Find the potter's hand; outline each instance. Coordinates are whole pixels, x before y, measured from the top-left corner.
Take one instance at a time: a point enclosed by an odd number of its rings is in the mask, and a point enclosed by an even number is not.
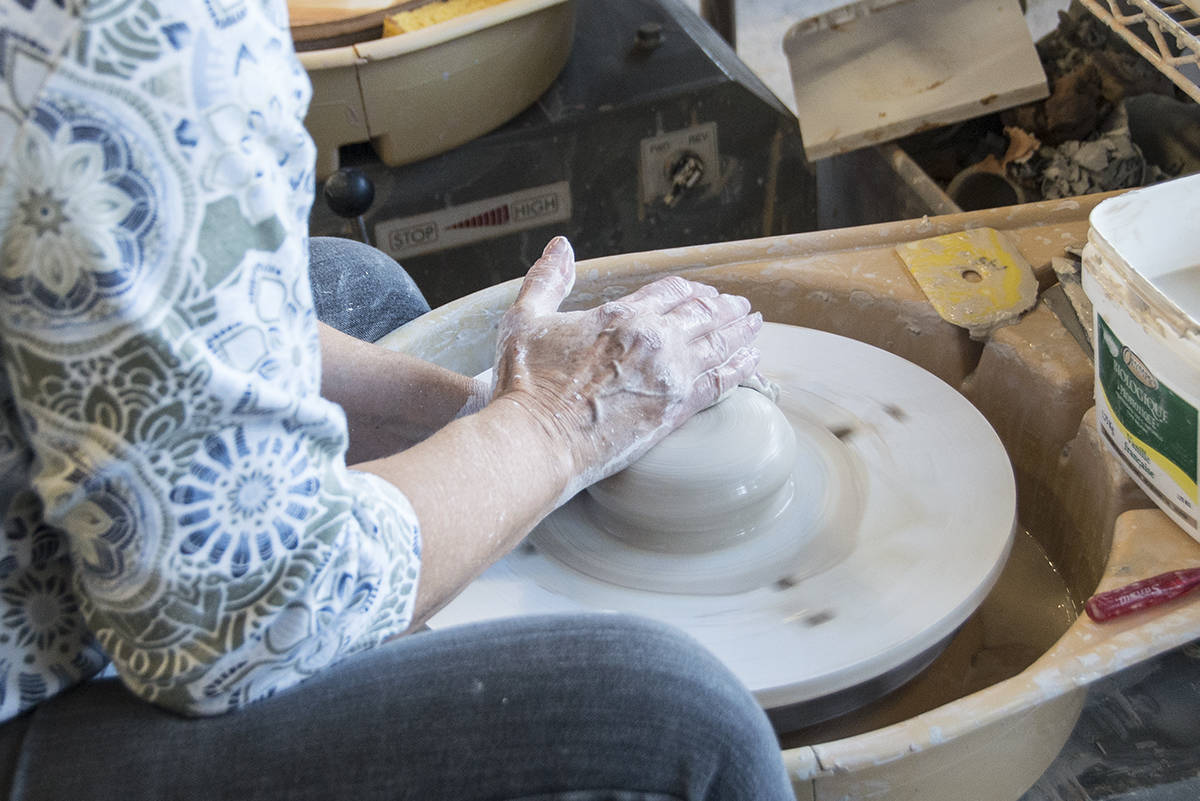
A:
[[[751,345],[763,322],[742,297],[721,294],[711,287],[675,277],[662,279],[622,298],[587,311],[561,312],[557,309],[574,284],[574,255],[566,238],[554,239],[526,276],[517,299],[500,323],[494,398],[521,406],[561,445],[567,457],[567,485],[562,501],[591,483],[623,468],[696,412],[708,406],[755,373],[759,353]]]

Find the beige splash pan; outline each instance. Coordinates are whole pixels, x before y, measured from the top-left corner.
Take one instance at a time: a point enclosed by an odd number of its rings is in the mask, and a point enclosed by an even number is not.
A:
[[[666,274],[680,274],[747,296],[769,321],[810,326],[859,339],[911,359],[958,388],[988,417],[1007,447],[1017,477],[1021,523],[1057,570],[1075,601],[1037,607],[1021,577],[1001,583],[943,654],[967,653],[961,664],[935,665],[892,698],[847,723],[785,737],[784,754],[798,799],[828,801],[851,798],[927,801],[1014,801],[1041,775],[1065,742],[1078,719],[1089,683],[1200,637],[1200,599],[1187,598],[1101,626],[1075,614],[1077,605],[1093,593],[1164,571],[1200,565],[1200,547],[1156,509],[1101,446],[1094,429],[1093,368],[1085,351],[1044,303],[979,344],[936,314],[893,250],[896,244],[982,225],[1004,230],[1034,267],[1043,290],[1055,282],[1049,260],[1086,241],[1088,214],[1100,196],[910,221],[581,261],[578,281],[566,307],[587,308]],[[516,294],[516,281],[489,288],[440,308],[387,336],[382,342],[472,376],[491,366],[496,322]],[[1009,672],[1001,670],[946,696],[947,687],[1005,648],[1003,630],[1022,626],[1034,633],[1022,642],[1039,644]]]
[[[514,117],[541,96],[564,67],[570,51],[574,27],[575,0],[512,0],[411,33],[298,54],[313,83],[313,96],[305,123],[317,145],[316,177],[322,181],[339,167],[338,148],[343,145],[370,141],[383,163],[396,166],[434,156],[478,137]]]

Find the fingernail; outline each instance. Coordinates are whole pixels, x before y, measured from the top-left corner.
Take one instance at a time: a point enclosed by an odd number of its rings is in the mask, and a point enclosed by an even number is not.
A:
[[[560,256],[568,253],[572,250],[570,244],[565,236],[555,236],[548,244],[544,250],[543,256]]]

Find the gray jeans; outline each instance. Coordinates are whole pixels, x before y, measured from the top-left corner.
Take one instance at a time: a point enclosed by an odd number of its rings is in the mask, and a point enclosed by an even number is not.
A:
[[[429,310],[427,301],[406,271],[385,253],[358,241],[332,237],[311,237],[310,242],[310,277],[317,317],[328,325],[365,341],[372,342]]]
[[[304,800],[420,799],[558,801],[705,799],[769,801],[792,798],[774,734],[749,692],[696,642],[658,623],[620,614],[520,618],[411,635],[351,658],[288,691],[223,717],[184,719],[135,699],[115,678],[90,682],[42,704],[31,714],[0,727],[0,752],[12,799],[162,801],[173,799]]]

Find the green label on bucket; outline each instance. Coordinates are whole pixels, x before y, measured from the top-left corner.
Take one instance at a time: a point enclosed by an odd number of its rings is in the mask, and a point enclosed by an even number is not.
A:
[[[1159,381],[1136,354],[1122,343],[1101,316],[1097,315],[1099,342],[1097,361],[1100,386],[1117,422],[1136,447],[1132,453],[1128,453],[1149,476],[1156,473],[1155,467],[1166,473],[1194,500],[1196,494],[1198,415],[1195,407]]]

